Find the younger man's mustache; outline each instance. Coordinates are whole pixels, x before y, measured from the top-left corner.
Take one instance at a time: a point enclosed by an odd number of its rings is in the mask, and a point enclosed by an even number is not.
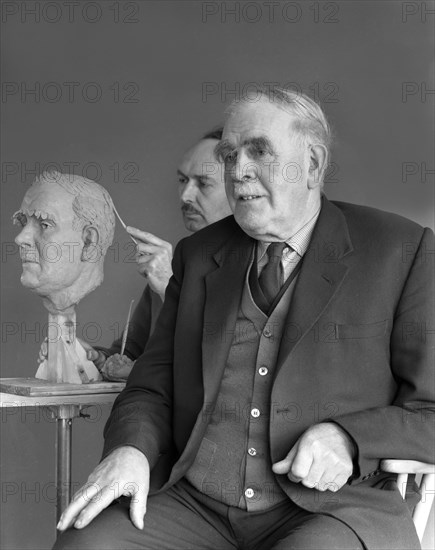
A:
[[[181,207],[182,212],[188,214],[200,214],[200,212],[194,207],[190,204],[188,203],[184,203]]]

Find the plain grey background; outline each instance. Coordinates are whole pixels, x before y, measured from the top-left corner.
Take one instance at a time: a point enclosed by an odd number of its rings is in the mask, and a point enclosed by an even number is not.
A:
[[[2,242],[1,377],[33,377],[47,314],[39,298],[20,286],[21,265],[13,239],[18,231],[10,221],[36,171],[55,166],[96,179],[107,187],[126,223],[152,232],[173,243],[186,234],[178,211],[176,168],[183,151],[207,130],[222,121],[224,108],[238,94],[268,82],[305,90],[322,102],[337,136],[325,191],[329,198],[364,204],[398,213],[433,228],[434,142],[433,138],[434,70],[433,2],[365,1],[301,2],[104,1],[75,3],[1,1],[2,6],[2,173],[1,190]],[[2,491],[1,544],[5,550],[49,548],[54,539],[55,509],[55,425],[41,411],[3,410],[1,423],[2,441],[1,485]],[[138,299],[145,282],[135,270],[132,243],[118,225],[114,243],[106,259],[104,284],[81,303],[77,309],[78,335],[95,344],[108,345],[121,329],[132,297]],[[73,481],[77,489],[98,460],[102,446],[102,431],[109,408],[94,408],[91,418],[74,421]]]

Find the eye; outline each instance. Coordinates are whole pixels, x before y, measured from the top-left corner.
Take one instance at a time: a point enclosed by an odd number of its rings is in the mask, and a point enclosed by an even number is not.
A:
[[[205,188],[210,186],[211,184],[211,182],[207,179],[203,178],[199,178],[198,180],[200,187]]]
[[[224,155],[224,162],[227,163],[233,163],[236,161],[237,157],[237,151],[230,151]]]
[[[265,157],[268,153],[268,150],[265,148],[260,146],[256,146],[251,149],[250,154],[251,154],[253,158],[261,158]]]
[[[184,176],[180,175],[178,177],[178,182],[179,184],[183,184],[183,185],[187,183],[188,180],[189,179]]]
[[[47,222],[43,220],[41,220],[40,223],[40,227],[44,230],[45,230],[51,227],[51,225]]]

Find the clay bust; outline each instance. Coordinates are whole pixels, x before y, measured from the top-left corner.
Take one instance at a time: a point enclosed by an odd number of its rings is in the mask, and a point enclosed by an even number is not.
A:
[[[48,358],[40,366],[35,377],[57,382],[67,382],[84,383],[102,379],[94,364],[86,359],[86,353],[75,337],[75,305],[103,281],[104,256],[113,239],[115,224],[113,204],[109,194],[102,186],[91,180],[78,176],[56,172],[45,173],[35,180],[25,195],[19,211],[14,214],[14,221],[23,227],[15,241],[19,247],[23,270],[20,281],[23,285],[42,297],[44,306],[49,310],[48,341]]]

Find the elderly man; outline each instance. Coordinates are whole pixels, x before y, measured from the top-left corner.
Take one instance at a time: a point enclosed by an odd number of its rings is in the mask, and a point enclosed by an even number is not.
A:
[[[59,537],[56,548],[227,549],[415,549],[419,545],[407,507],[379,469],[379,460],[385,457],[433,460],[433,359],[420,332],[405,330],[410,325],[432,326],[432,272],[427,252],[433,248],[433,233],[399,216],[344,203],[332,203],[322,196],[321,181],[328,159],[330,129],[320,108],[306,96],[269,88],[256,97],[243,98],[231,108],[217,152],[226,165],[226,191],[234,215],[182,241],[174,252],[173,270],[161,316],[146,351],[137,362],[106,426],[104,458],[62,516],[59,530],[74,526]],[[147,497],[157,462],[173,447],[174,465],[158,493]],[[131,499],[103,510],[119,495],[131,495]]]
[[[139,272],[146,277],[148,283],[133,313],[126,342],[125,356],[120,356],[122,338],[115,340],[109,349],[99,348],[94,349],[87,345],[88,355],[101,370],[105,378],[111,380],[125,380],[130,373],[134,360],[141,355],[152,332],[163,302],[165,291],[171,275],[172,245],[148,232],[129,227],[128,231],[138,242],[136,258]],[[224,187],[224,165],[217,161],[213,150],[222,136],[222,127],[206,133],[193,147],[188,149],[181,159],[177,172],[179,195],[184,224],[189,231],[194,232],[231,214]]]

